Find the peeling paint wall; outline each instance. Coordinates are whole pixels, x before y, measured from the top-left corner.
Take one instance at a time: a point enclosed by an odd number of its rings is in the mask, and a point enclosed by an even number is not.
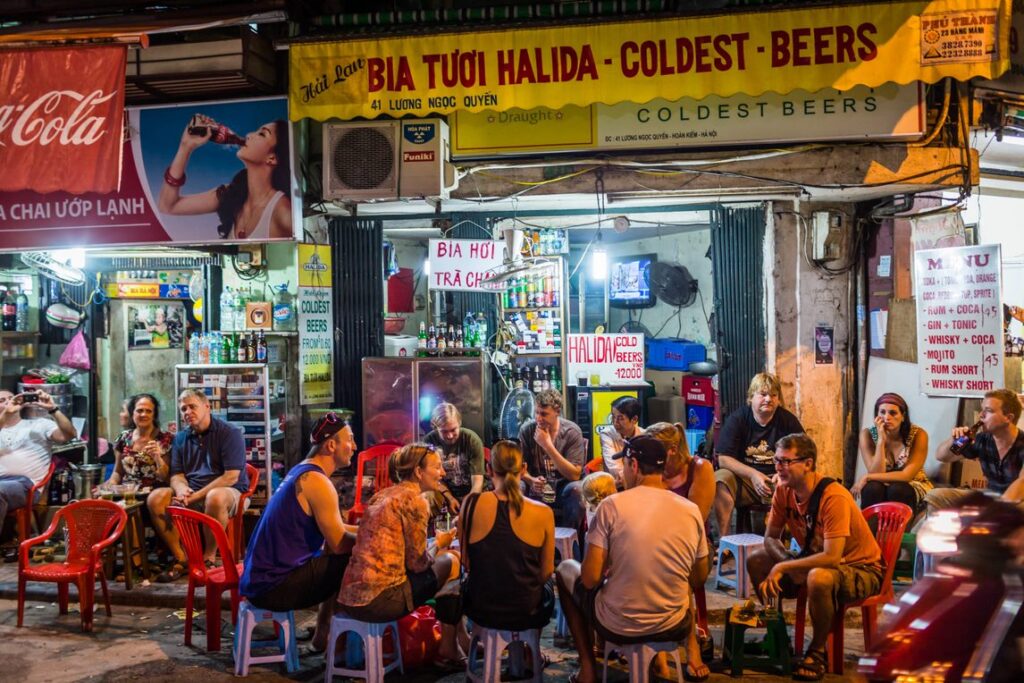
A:
[[[804,240],[808,238],[812,211],[833,209],[849,215],[853,208],[847,205],[821,205],[777,203],[773,207],[774,226],[769,226],[775,246],[767,284],[772,290],[774,309],[767,312],[775,331],[768,343],[768,352],[775,355],[769,362],[782,381],[784,405],[796,414],[819,448],[818,470],[828,476],[842,478],[845,447],[852,415],[845,399],[854,375],[855,347],[849,333],[852,313],[850,302],[854,278],[850,275],[831,276],[823,273],[804,257]],[[820,325],[832,326],[834,335],[834,364],[817,364],[815,354],[815,328]],[[844,216],[846,230],[852,229],[852,223]]]

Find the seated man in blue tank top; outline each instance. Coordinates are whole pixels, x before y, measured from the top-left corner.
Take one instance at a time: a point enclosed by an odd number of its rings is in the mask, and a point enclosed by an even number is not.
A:
[[[334,413],[328,413],[314,424],[310,438],[312,445],[306,459],[291,469],[268,503],[248,545],[239,591],[254,606],[275,611],[287,611],[319,605],[318,621],[312,644],[314,650],[321,651],[325,648],[338,590],[348,562],[354,536],[345,536],[348,529],[342,520],[337,492],[329,477],[335,470],[349,465],[356,448],[351,427]]]

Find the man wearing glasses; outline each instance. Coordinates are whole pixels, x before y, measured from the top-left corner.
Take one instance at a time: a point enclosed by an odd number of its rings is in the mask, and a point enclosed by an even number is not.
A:
[[[272,497],[263,513],[247,548],[244,571],[240,581],[240,592],[256,607],[281,612],[320,606],[312,647],[318,652],[325,648],[337,593],[349,559],[354,536],[345,532],[356,530],[343,524],[337,491],[329,476],[337,470],[349,466],[356,447],[351,427],[334,413],[328,413],[314,424],[310,437],[311,447],[305,460],[291,469]]]
[[[837,482],[823,482],[816,516],[811,514],[813,494],[823,478],[816,470],[817,449],[814,443],[805,433],[784,436],[777,443],[774,460],[779,483],[773,495],[771,509],[767,517],[764,546],[748,556],[747,567],[751,580],[763,601],[770,603],[782,597],[795,598],[801,585],[807,585],[809,612],[814,634],[805,656],[793,672],[796,680],[821,680],[826,668],[825,646],[834,616],[840,604],[866,598],[879,592],[883,575],[880,549],[856,502],[848,490]],[[803,550],[796,556],[790,553],[780,537],[785,526]],[[808,538],[809,527],[813,527],[813,538]]]

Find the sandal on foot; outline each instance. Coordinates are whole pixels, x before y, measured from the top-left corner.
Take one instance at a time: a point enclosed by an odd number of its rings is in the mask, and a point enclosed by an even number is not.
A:
[[[182,563],[176,562],[159,574],[156,578],[156,582],[161,583],[171,583],[181,578],[185,572],[185,567]]]
[[[824,677],[827,667],[827,657],[824,650],[816,650],[808,649],[803,658],[796,666],[793,673],[793,679],[799,681],[819,681]]]
[[[694,666],[687,662],[684,667],[683,674],[684,680],[693,683],[699,683],[707,680],[710,675],[710,668],[702,662],[698,665]],[[691,673],[691,671],[696,672],[702,670],[705,672],[701,675],[696,673]]]

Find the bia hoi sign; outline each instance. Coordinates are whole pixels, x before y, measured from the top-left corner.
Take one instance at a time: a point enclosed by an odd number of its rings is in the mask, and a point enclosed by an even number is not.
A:
[[[1000,245],[987,245],[915,251],[915,291],[917,306],[918,361],[920,368],[920,389],[922,394],[940,396],[981,397],[985,392],[1004,387],[1004,352],[1002,323]]]
[[[429,253],[430,273],[428,277],[428,286],[430,290],[492,292],[481,284],[487,272],[503,264],[503,243],[492,240],[464,240],[430,239],[429,244]]]

